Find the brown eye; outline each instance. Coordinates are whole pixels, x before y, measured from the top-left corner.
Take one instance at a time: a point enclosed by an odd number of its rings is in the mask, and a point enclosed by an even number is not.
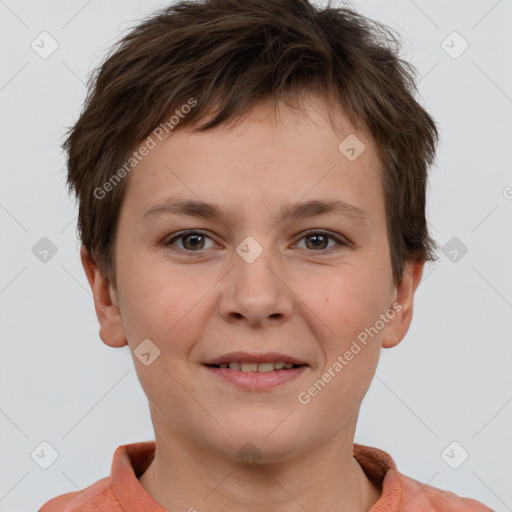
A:
[[[320,234],[309,235],[305,237],[306,241],[306,247],[309,249],[326,249],[329,242],[329,238],[324,235]],[[307,244],[309,240],[311,243]]]
[[[328,248],[329,241],[334,241],[337,245],[346,246],[346,242],[339,237],[331,234],[324,231],[310,231],[300,240],[306,240],[305,245],[307,249],[319,252],[322,251],[333,248],[332,246]]]
[[[206,239],[211,239],[203,233],[196,231],[191,231],[179,234],[167,241],[165,245],[170,246],[175,244],[178,240],[181,240],[181,247],[177,247],[178,250],[182,250],[190,252],[196,252],[205,248],[205,243]]]

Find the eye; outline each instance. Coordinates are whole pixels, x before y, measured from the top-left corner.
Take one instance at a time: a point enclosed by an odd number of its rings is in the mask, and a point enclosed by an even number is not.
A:
[[[178,233],[165,242],[165,246],[173,246],[172,249],[180,250],[186,252],[198,252],[204,249],[212,248],[214,245],[207,246],[206,240],[210,240],[213,243],[212,239],[204,233],[196,230],[192,230]],[[325,231],[319,230],[310,230],[304,234],[299,241],[306,240],[305,248],[318,252],[333,249],[333,247],[328,247],[330,241],[334,241],[338,246],[348,246],[348,243],[341,237]]]
[[[299,240],[311,240],[311,243],[306,242],[306,248],[318,251],[321,250],[326,250],[327,248],[326,243],[328,246],[329,241],[333,241],[342,246],[347,246],[348,244],[344,239],[340,237],[325,231],[317,230],[310,230]]]
[[[176,241],[181,240],[182,242],[182,246],[177,248],[189,252],[197,252],[202,249],[209,248],[205,246],[205,240],[207,239],[211,240],[211,238],[201,232],[197,231],[189,231],[187,232],[181,232],[174,236],[165,243],[166,246],[174,245]]]

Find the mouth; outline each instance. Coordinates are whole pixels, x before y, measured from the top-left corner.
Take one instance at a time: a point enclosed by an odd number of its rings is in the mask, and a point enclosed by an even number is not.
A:
[[[202,363],[208,366],[212,366],[244,371],[262,371],[262,372],[285,369],[291,369],[298,366],[310,366],[306,361],[287,354],[275,352],[257,353],[253,353],[242,351],[238,351],[224,354],[220,356],[209,359]]]
[[[290,370],[308,365],[304,364],[297,364],[289,362],[254,362],[233,361],[229,362],[225,362],[218,364],[205,364],[205,366],[222,369],[228,369],[233,371],[266,373],[273,372],[277,370]]]
[[[202,363],[205,368],[220,381],[244,390],[253,391],[265,391],[287,383],[298,377],[311,366],[307,363],[288,355],[276,353],[252,354],[245,352],[236,352],[221,356]]]

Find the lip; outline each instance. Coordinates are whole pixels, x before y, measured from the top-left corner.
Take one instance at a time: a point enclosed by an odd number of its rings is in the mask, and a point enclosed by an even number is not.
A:
[[[241,389],[252,391],[262,391],[269,390],[299,377],[309,366],[302,366],[290,369],[275,370],[271,372],[247,372],[203,365],[205,368],[210,371],[213,375],[222,379]],[[245,359],[241,359],[247,362],[256,362]],[[270,362],[268,361],[258,361],[261,362]],[[212,363],[216,365],[221,363]]]
[[[287,362],[299,365],[304,365],[309,366],[307,362],[303,361],[292,356],[276,352],[256,353],[251,353],[240,351],[228,353],[211,359],[202,363],[205,365],[211,365],[213,364],[218,365],[222,363],[237,362],[263,363],[274,362],[282,362],[287,363]],[[277,372],[282,370],[276,370]],[[274,373],[273,371],[268,373]]]

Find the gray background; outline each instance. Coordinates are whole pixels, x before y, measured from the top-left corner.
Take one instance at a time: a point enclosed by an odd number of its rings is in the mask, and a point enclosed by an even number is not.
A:
[[[449,245],[437,264],[427,268],[416,296],[414,320],[406,339],[394,349],[384,350],[375,377],[361,409],[356,442],[378,447],[390,453],[403,473],[425,483],[478,499],[498,511],[512,510],[512,428],[512,335],[509,327],[512,311],[512,172],[510,155],[512,111],[512,0],[451,1],[399,0],[392,3],[366,0],[349,4],[364,14],[390,25],[404,38],[404,56],[418,68],[420,101],[439,123],[442,135],[436,165],[431,172],[428,213],[433,235],[442,246]],[[2,64],[0,69],[1,149],[0,223],[2,238],[0,277],[1,349],[0,368],[0,511],[34,511],[51,497],[83,488],[109,474],[113,451],[121,444],[154,439],[147,402],[137,380],[128,348],[112,349],[101,343],[90,290],[79,260],[74,199],[66,193],[64,158],[59,146],[65,129],[77,119],[84,99],[87,75],[122,33],[144,15],[168,3],[163,1],[0,0],[0,33]],[[58,451],[58,459],[45,471],[30,456],[45,440]],[[30,47],[45,30],[58,42],[58,49],[45,60]],[[45,236],[57,247],[57,253],[43,262],[31,250]],[[454,441],[460,444],[448,452],[454,465],[466,449],[470,457],[456,470],[447,465],[445,448]],[[470,47],[456,58],[465,43],[451,32],[457,31]]]

